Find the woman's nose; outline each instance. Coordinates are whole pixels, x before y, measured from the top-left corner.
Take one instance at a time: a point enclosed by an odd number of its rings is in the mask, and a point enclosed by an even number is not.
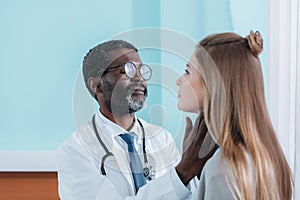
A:
[[[181,77],[180,77],[176,80],[176,84],[179,86],[180,85],[180,81]]]

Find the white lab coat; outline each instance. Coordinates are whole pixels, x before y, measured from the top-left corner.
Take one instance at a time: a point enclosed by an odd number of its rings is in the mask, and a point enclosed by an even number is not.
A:
[[[180,156],[173,140],[170,134],[162,128],[146,122],[140,119],[144,127],[146,142],[146,149],[149,165],[155,167],[155,179],[151,181],[147,181],[147,184],[140,188],[137,194],[135,194],[134,182],[130,170],[128,153],[126,143],[118,136],[127,131],[110,121],[98,112],[95,117],[97,129],[103,141],[107,147],[114,155],[107,158],[104,163],[106,176],[102,175],[100,170],[101,160],[105,152],[103,148],[96,137],[91,120],[76,130],[60,147],[57,152],[58,166],[59,194],[61,199],[81,200],[108,199],[112,200],[129,199],[165,199],[163,200],[188,199],[191,195],[191,188],[195,190],[195,182],[193,182],[187,187],[183,185],[176,172],[174,167],[178,163]],[[138,152],[142,152],[142,129],[136,121],[131,131],[137,134],[135,141],[135,145]],[[145,165],[142,153],[140,156],[143,165]]]

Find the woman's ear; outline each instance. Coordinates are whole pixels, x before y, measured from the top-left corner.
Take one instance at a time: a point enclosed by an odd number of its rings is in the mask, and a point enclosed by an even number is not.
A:
[[[93,91],[95,94],[98,93],[102,92],[102,87],[100,78],[92,77],[91,76],[88,80],[89,89]]]

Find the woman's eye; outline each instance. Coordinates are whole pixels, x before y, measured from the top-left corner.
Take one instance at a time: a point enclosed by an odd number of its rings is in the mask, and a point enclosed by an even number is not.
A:
[[[184,71],[186,72],[184,73],[189,74],[189,71],[187,70]]]

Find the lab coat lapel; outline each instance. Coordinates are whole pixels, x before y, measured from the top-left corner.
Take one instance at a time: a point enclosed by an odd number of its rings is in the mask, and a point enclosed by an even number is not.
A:
[[[119,149],[115,147],[114,147],[112,152],[114,155],[116,161],[119,168],[119,172],[124,176],[127,181],[130,186],[131,184],[131,190],[132,194],[135,194],[134,183],[131,173],[130,165],[128,161],[126,156],[127,156],[125,151]],[[117,144],[116,146],[118,146]]]
[[[104,163],[105,169],[110,168],[114,169],[120,173],[124,176],[129,185],[131,185],[131,191],[133,195],[135,193],[134,188],[134,182],[132,177],[129,163],[126,157],[126,151],[121,150],[120,145],[115,141],[113,137],[105,137],[102,132],[105,131],[112,131],[110,130],[102,129],[98,129],[98,132],[102,140],[110,152],[114,155],[109,157]],[[102,158],[106,153],[104,149],[99,142],[95,134],[92,123],[91,121],[89,125],[78,129],[77,132],[82,144],[92,157],[100,163],[99,168],[100,170],[101,163]]]
[[[128,152],[121,150],[121,149],[120,145],[116,142],[111,140],[111,141],[106,140],[105,142],[107,142],[104,144],[110,144],[114,143],[114,145],[110,145],[109,151],[113,154],[113,156],[106,160],[104,164],[106,169],[110,168],[111,169],[117,173],[121,173],[126,180],[127,181],[127,185],[128,185],[132,186],[127,188],[131,188],[130,189],[131,194],[135,194],[134,183],[131,173],[130,165],[127,159],[126,154]],[[104,154],[105,156],[105,151],[102,151],[102,156],[100,157],[101,159]]]

